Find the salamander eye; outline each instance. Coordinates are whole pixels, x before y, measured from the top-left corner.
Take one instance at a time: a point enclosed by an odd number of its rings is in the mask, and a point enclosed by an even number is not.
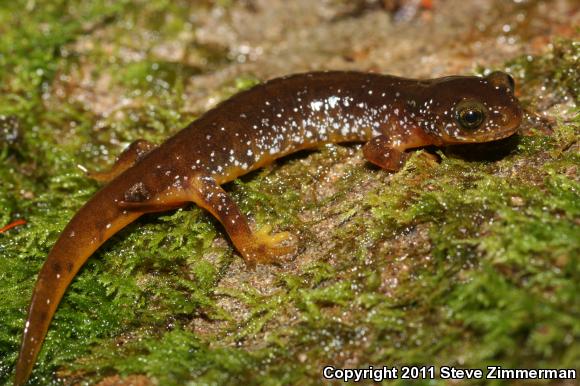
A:
[[[484,106],[479,103],[471,101],[463,101],[458,104],[456,108],[456,119],[460,126],[466,129],[474,129],[481,125],[485,117],[485,110]]]

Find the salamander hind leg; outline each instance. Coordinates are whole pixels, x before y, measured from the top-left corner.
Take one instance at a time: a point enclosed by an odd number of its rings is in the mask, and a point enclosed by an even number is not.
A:
[[[88,177],[100,182],[106,182],[110,181],[135,164],[135,163],[156,146],[152,143],[142,139],[140,139],[130,144],[119,156],[116,161],[110,169],[110,170],[103,172],[91,172],[87,173]]]
[[[211,176],[198,176],[190,186],[191,200],[201,207],[209,211],[224,227],[234,245],[248,265],[275,263],[279,261],[279,257],[291,253],[295,248],[291,246],[282,245],[283,242],[291,239],[290,234],[286,232],[271,234],[271,226],[266,226],[255,232],[251,230],[247,219],[241,212],[238,206],[232,199],[215,181]]]
[[[211,176],[199,175],[190,178],[188,183],[178,187],[173,186],[160,193],[154,193],[142,182],[138,182],[131,186],[124,194],[123,199],[117,202],[119,208],[128,211],[134,211],[148,213],[168,210],[183,206],[189,202],[193,202],[211,213],[224,227],[234,245],[248,265],[275,263],[279,261],[279,257],[290,253],[295,249],[291,246],[281,245],[292,238],[288,232],[270,234],[271,226],[266,226],[255,232],[252,231],[246,218],[232,199],[216,182]]]

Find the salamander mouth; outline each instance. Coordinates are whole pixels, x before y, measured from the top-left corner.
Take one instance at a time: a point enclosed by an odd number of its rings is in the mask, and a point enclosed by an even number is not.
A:
[[[517,133],[517,127],[514,128],[506,129],[500,131],[486,132],[476,134],[467,136],[463,138],[457,138],[458,142],[465,143],[467,142],[472,143],[478,143],[495,141],[509,137]]]
[[[449,144],[476,143],[481,143],[490,142],[503,139],[511,136],[517,133],[519,127],[519,123],[512,126],[504,128],[500,130],[486,130],[476,131],[462,135],[458,135],[454,133],[454,135],[445,135],[444,141]]]

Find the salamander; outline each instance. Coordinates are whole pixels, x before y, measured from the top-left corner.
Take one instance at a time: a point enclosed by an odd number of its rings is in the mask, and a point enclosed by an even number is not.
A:
[[[206,210],[221,223],[233,245],[248,265],[274,262],[281,256],[291,252],[288,233],[270,234],[270,227],[253,231],[247,218],[221,185],[294,152],[315,148],[327,143],[361,142],[363,155],[371,163],[391,172],[399,171],[410,154],[408,150],[432,145],[443,146],[455,144],[488,142],[510,136],[516,132],[522,120],[522,110],[514,94],[514,81],[507,73],[494,72],[485,77],[457,76],[421,80],[369,73],[337,71],[305,73],[273,79],[238,94],[216,106],[159,146],[140,140],[129,146],[109,171],[92,175],[96,179],[107,182],[72,218],[52,248],[38,276],[25,324],[15,377],[15,385],[23,385],[29,377],[53,316],[65,291],[85,261],[111,236],[146,213],[170,210],[192,202]]]

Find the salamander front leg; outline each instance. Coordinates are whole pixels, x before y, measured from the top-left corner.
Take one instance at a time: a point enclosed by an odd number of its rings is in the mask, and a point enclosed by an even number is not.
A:
[[[269,225],[255,232],[251,230],[247,219],[241,212],[238,206],[232,199],[216,182],[211,176],[200,176],[194,180],[190,188],[193,202],[210,212],[224,227],[235,247],[244,258],[248,265],[253,266],[258,263],[264,264],[277,262],[279,257],[294,251],[294,247],[279,245],[284,241],[292,238],[288,232],[283,232],[275,234],[270,234],[271,227]]]
[[[405,131],[405,134],[395,133],[391,135],[387,134],[380,135],[372,139],[363,146],[363,153],[365,158],[370,162],[386,170],[393,171],[399,171],[405,163],[409,156],[409,153],[405,152],[408,149],[426,146],[434,144],[434,139],[430,137],[418,128]]]
[[[393,171],[398,171],[404,164],[408,157],[406,153],[393,147],[386,137],[381,135],[372,139],[363,146],[363,155],[368,161],[386,170]]]
[[[109,171],[101,172],[93,172],[87,173],[88,177],[100,182],[106,182],[110,181],[135,164],[135,163],[156,146],[152,143],[142,139],[140,139],[130,144],[119,156]]]

